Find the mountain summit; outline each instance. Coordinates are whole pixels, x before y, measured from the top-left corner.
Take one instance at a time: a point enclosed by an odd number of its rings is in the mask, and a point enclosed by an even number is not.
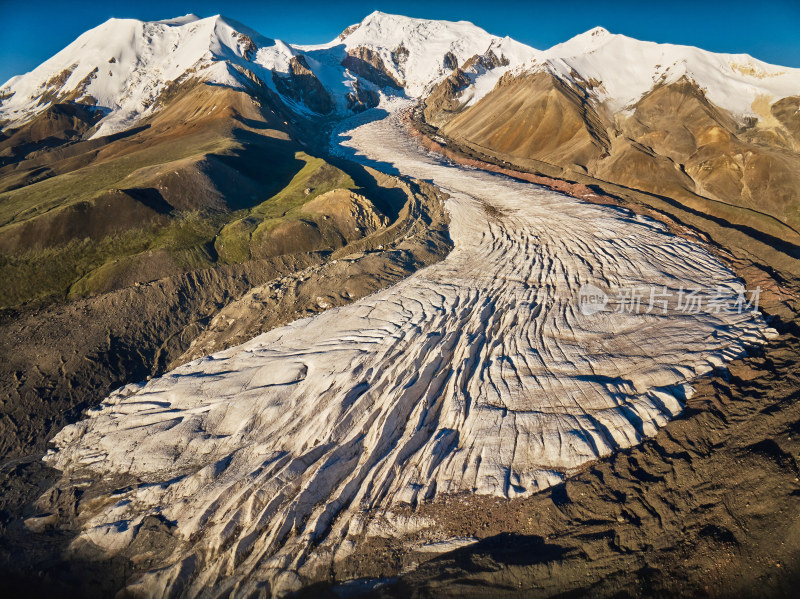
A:
[[[765,96],[776,100],[800,92],[800,70],[767,64],[745,54],[723,54],[710,52],[694,47],[641,41],[597,27],[544,51],[538,65],[530,66],[529,71],[548,70],[567,80],[597,81],[599,85],[597,92],[599,99],[610,102],[614,109],[627,108],[656,86],[670,84],[684,77],[695,82],[712,102],[738,116],[758,116],[758,109],[752,106],[758,97]]]
[[[99,136],[121,131],[154,113],[175,87],[194,79],[241,89],[256,80],[300,114],[340,113],[376,105],[381,95],[402,93],[413,98],[472,56],[483,52],[500,39],[469,23],[414,19],[375,12],[328,44],[316,46],[295,46],[265,37],[235,21],[219,15],[202,19],[192,15],[167,20],[148,22],[131,19],[112,19],[89,31],[28,74],[14,77],[0,88],[0,118],[9,126],[21,125],[51,104],[69,102],[96,107],[104,115],[93,135]]]
[[[63,50],[26,75],[15,77],[5,84],[0,92],[6,99],[0,109],[0,115],[11,124],[24,122],[45,108],[48,104],[71,102],[98,107],[105,116],[95,135],[103,135],[126,129],[155,111],[161,105],[158,101],[168,88],[193,76],[201,77],[210,82],[231,85],[239,85],[231,66],[248,63],[247,57],[256,43],[266,46],[274,46],[276,42],[258,36],[256,42],[240,27],[220,16],[199,19],[191,14],[180,18],[166,21],[146,22],[130,19],[112,19],[83,34]]]

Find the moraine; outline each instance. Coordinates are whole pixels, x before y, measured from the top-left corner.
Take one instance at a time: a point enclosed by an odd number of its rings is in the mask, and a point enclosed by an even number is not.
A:
[[[370,529],[370,517],[395,505],[463,491],[509,497],[531,494],[561,481],[582,464],[641,441],[680,412],[691,381],[765,339],[770,331],[759,314],[668,311],[582,313],[576,300],[584,283],[611,290],[636,287],[703,288],[705,301],[723,288],[725,299],[734,299],[742,286],[729,269],[700,246],[670,234],[659,223],[499,176],[447,164],[421,150],[402,130],[400,114],[407,104],[397,101],[384,119],[370,120],[374,112],[355,117],[338,134],[341,153],[432,182],[447,192],[454,249],[447,258],[388,289],[349,305],[270,331],[240,346],[192,362],[144,385],[130,385],[111,395],[88,419],[63,429],[45,461],[63,471],[62,486],[102,477],[131,474],[143,483],[94,500],[81,514],[81,538],[113,555],[132,541],[143,518],[155,514],[177,523],[177,534],[187,542],[160,557],[163,567],[131,582],[131,589],[153,596],[176,591],[190,596],[245,595],[260,588],[277,595],[311,580],[334,559],[346,559],[353,537]]]

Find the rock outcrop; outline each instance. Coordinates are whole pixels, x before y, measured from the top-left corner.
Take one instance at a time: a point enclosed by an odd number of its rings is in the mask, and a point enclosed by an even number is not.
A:
[[[341,64],[348,69],[362,78],[374,84],[380,88],[387,87],[397,90],[402,89],[402,84],[395,79],[391,72],[388,71],[380,55],[372,49],[363,46],[359,46],[348,50],[346,55]]]
[[[504,56],[498,57],[491,48],[482,54],[476,54],[466,60],[460,68],[457,63],[450,67],[454,70],[445,79],[438,83],[422,102],[426,123],[437,127],[445,124],[465,108],[472,98],[464,92],[473,85],[478,77],[494,69],[508,65],[509,61]]]
[[[289,63],[289,72],[286,76],[273,70],[272,79],[280,93],[306,106],[318,114],[327,114],[332,110],[333,106],[330,95],[314,73],[310,70],[304,57],[301,55],[292,57]]]

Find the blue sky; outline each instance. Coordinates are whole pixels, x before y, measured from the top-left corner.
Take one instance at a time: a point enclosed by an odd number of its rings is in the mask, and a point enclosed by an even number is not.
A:
[[[192,12],[204,17],[220,13],[242,22],[266,36],[296,43],[320,43],[332,39],[348,25],[357,22],[374,10],[426,18],[470,21],[497,35],[508,35],[541,50],[598,25],[615,32],[646,40],[694,45],[718,52],[744,52],[771,63],[800,67],[800,0],[739,1],[711,2],[700,0],[622,0],[606,3],[601,0],[541,1],[477,1],[441,2],[436,0],[372,1],[349,2],[345,0],[233,1],[170,1],[140,0],[131,3],[99,2],[91,0],[73,2],[46,0],[0,0],[0,82],[30,70],[65,46],[83,32],[112,17],[130,17],[151,20],[168,18]]]

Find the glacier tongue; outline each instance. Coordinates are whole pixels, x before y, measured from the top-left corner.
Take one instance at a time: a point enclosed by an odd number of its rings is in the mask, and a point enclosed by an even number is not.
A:
[[[370,122],[371,112],[353,120],[340,137],[361,159],[389,163],[403,173],[435,182],[447,192],[454,250],[445,260],[356,303],[268,332],[242,345],[190,363],[144,385],[123,387],[83,421],[62,430],[45,461],[64,472],[61,484],[131,474],[141,483],[96,499],[82,508],[80,537],[114,554],[130,543],[144,517],[156,514],[177,523],[177,533],[186,543],[161,559],[164,566],[134,582],[134,588],[151,595],[182,588],[187,595],[243,593],[265,583],[273,594],[296,587],[334,559],[344,558],[355,536],[368,530],[370,516],[390,513],[392,505],[463,491],[507,497],[530,494],[559,482],[581,464],[641,441],[679,412],[690,380],[762,341],[768,330],[759,314],[700,313],[582,313],[576,305],[580,287],[589,283],[605,289],[635,286],[699,287],[733,297],[741,287],[732,272],[703,248],[670,234],[656,223],[502,177],[439,162],[404,135],[398,114],[402,103],[385,118]]]

